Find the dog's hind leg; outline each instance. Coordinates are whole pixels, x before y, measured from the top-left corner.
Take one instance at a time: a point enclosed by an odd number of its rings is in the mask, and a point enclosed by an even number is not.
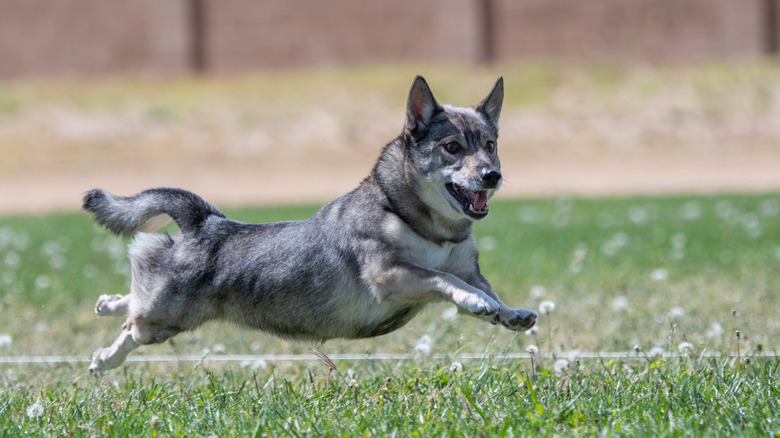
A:
[[[103,294],[98,299],[95,306],[95,313],[100,316],[118,316],[128,314],[130,295],[111,295]]]
[[[131,330],[123,327],[121,334],[110,347],[98,349],[93,355],[92,361],[89,367],[90,373],[94,373],[107,370],[112,368],[116,368],[124,362],[129,352],[138,347],[139,345],[133,338]]]
[[[110,347],[98,349],[93,355],[92,362],[88,369],[92,373],[99,372],[118,367],[126,360],[128,354],[141,345],[161,343],[182,331],[180,328],[166,325],[149,321],[145,318],[136,316],[128,319],[123,325],[121,334]]]

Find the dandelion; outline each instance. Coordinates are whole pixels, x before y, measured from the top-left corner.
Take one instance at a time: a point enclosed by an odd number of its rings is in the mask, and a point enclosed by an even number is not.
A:
[[[257,359],[253,360],[245,360],[241,362],[241,368],[247,368],[251,370],[265,371],[267,368],[267,362],[262,359]]]
[[[682,249],[686,246],[687,239],[686,235],[682,233],[677,233],[672,236],[671,240],[672,246],[675,249]]]
[[[495,237],[489,235],[482,237],[479,241],[479,249],[482,251],[489,252],[494,250],[497,246],[497,241]]]
[[[648,215],[645,209],[641,206],[633,206],[629,208],[628,214],[630,221],[636,224],[642,224],[648,220]]]
[[[535,380],[535,368],[534,359],[537,354],[538,354],[539,350],[537,346],[532,344],[529,344],[526,348],[527,353],[530,355],[532,380]]]
[[[569,361],[565,359],[557,359],[553,365],[553,369],[556,374],[562,374],[568,370],[569,366]]]
[[[670,309],[669,316],[671,319],[675,319],[677,320],[682,319],[685,315],[685,311],[682,307],[676,306],[675,306]]]
[[[663,356],[664,352],[663,348],[659,346],[653,346],[648,352],[649,357]]]
[[[555,308],[555,304],[553,301],[545,300],[540,303],[540,307],[539,307],[541,315],[542,314],[549,314],[553,312]]]
[[[415,343],[414,350],[421,355],[426,356],[430,354],[431,350],[431,339],[429,335],[424,335]]]
[[[13,251],[8,251],[5,256],[4,260],[6,267],[12,270],[15,270],[19,268],[21,264],[21,258],[17,252]]]
[[[11,335],[7,334],[0,334],[0,348],[5,347],[11,347],[12,343],[12,339]]]
[[[536,325],[531,328],[525,331],[525,334],[528,336],[535,336],[538,332],[538,325],[537,327]]]
[[[710,338],[714,338],[718,337],[722,335],[724,331],[720,323],[714,322],[707,331],[706,333],[706,337]]]
[[[678,346],[678,352],[679,350],[682,354],[683,353],[689,352],[693,350],[693,345],[689,342],[681,342]]]
[[[51,285],[51,281],[49,277],[45,275],[41,275],[35,278],[35,285],[37,289],[46,289],[50,287]]]
[[[532,299],[539,299],[543,298],[546,292],[546,290],[544,286],[540,285],[534,285],[530,290],[530,295]]]
[[[699,202],[695,201],[689,201],[682,205],[679,212],[680,218],[690,221],[698,219],[701,215],[701,206]]]
[[[650,276],[652,281],[657,282],[662,282],[667,280],[668,278],[668,274],[667,270],[662,268],[659,268],[652,271]]]
[[[619,312],[627,309],[628,305],[628,299],[624,296],[618,296],[613,299],[611,306],[613,311],[615,312]]]
[[[532,223],[536,222],[537,218],[537,211],[534,207],[530,206],[524,206],[518,210],[518,217],[521,222]]]
[[[777,216],[780,212],[780,201],[773,199],[767,199],[762,201],[760,205],[759,210],[762,216],[768,217],[772,217]]]
[[[443,320],[447,321],[454,320],[457,316],[458,312],[458,308],[456,306],[452,306],[442,312],[441,317]]]
[[[41,404],[36,402],[27,407],[26,412],[27,417],[31,419],[36,419],[42,417],[44,414],[44,408]]]
[[[221,343],[216,343],[212,348],[212,352],[218,354],[222,354],[226,352],[226,347],[225,345]]]
[[[449,370],[453,373],[458,374],[456,373],[461,373],[463,370],[463,366],[461,362],[456,362],[451,363]]]

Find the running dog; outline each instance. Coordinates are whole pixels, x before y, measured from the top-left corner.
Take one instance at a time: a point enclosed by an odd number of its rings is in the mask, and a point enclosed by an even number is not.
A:
[[[399,136],[384,147],[371,173],[353,191],[329,203],[308,220],[248,225],[228,219],[218,208],[189,191],[172,188],[153,188],[130,197],[118,197],[96,188],[85,195],[83,206],[99,224],[120,235],[135,236],[127,249],[133,270],[129,295],[100,295],[95,307],[97,316],[127,316],[116,342],[95,352],[89,370],[94,373],[120,366],[131,351],[141,345],[161,343],[182,331],[194,330],[208,320],[226,320],[291,339],[322,341],[333,338],[366,338],[386,334],[404,325],[431,302],[448,301],[457,305],[460,312],[515,330],[526,330],[534,325],[538,314],[531,310],[511,308],[504,304],[479,271],[477,246],[472,235],[472,224],[489,216],[488,201],[502,183],[497,144],[499,117],[503,101],[503,81],[500,77],[487,97],[474,107],[464,108],[438,104],[424,78],[417,76],[408,97],[405,126]],[[181,230],[173,236],[155,232],[172,219]]]

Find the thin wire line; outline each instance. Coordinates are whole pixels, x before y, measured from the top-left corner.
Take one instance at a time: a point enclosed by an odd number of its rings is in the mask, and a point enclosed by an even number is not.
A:
[[[290,362],[313,361],[319,360],[312,354],[270,354],[260,355],[210,354],[208,355],[151,355],[129,356],[125,362],[239,362],[263,360],[269,362]],[[501,353],[493,354],[471,353],[460,353],[455,356],[441,355],[421,356],[417,354],[386,354],[379,353],[375,354],[333,354],[327,356],[335,361],[386,361],[393,360],[402,361],[419,359],[452,360],[507,360],[530,359],[531,355],[527,353]],[[28,364],[41,363],[50,364],[73,363],[89,363],[91,359],[79,356],[0,356],[0,364]],[[574,357],[581,359],[637,359],[654,358],[643,353],[629,352],[578,352]],[[726,354],[714,352],[704,352],[695,356],[699,358],[719,358],[724,357],[731,358],[738,356],[735,354]],[[656,357],[670,358],[689,357],[688,353],[664,353]],[[780,352],[762,352],[751,356],[758,357],[780,357]],[[567,353],[552,355],[557,358],[567,358]],[[744,358],[750,356],[743,354]]]

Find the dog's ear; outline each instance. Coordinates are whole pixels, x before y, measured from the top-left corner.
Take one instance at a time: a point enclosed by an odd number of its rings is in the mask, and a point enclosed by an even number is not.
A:
[[[433,95],[427,83],[423,77],[418,75],[413,82],[409,95],[407,107],[406,127],[414,137],[419,138],[425,135],[433,117],[440,108]]]
[[[488,96],[475,107],[476,111],[484,114],[489,124],[497,131],[498,129],[498,122],[502,107],[504,94],[503,78],[499,77]]]

